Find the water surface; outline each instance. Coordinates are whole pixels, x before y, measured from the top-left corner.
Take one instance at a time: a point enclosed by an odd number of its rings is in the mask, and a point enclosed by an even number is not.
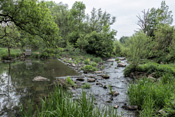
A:
[[[0,63],[0,116],[7,117],[15,116],[14,115],[18,109],[20,104],[25,100],[28,99],[36,99],[43,96],[47,95],[48,93],[52,91],[52,90],[48,88],[49,84],[50,84],[54,81],[56,77],[71,75],[78,75],[74,70],[68,67],[59,61],[55,59],[52,59],[48,60],[43,60],[45,61],[37,60],[30,61],[32,60],[27,60],[23,62],[7,63]],[[32,81],[35,76],[41,76],[50,79],[50,81],[40,82],[36,82]]]

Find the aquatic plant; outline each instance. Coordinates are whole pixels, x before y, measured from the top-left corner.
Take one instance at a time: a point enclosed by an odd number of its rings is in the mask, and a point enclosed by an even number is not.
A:
[[[60,87],[56,87],[53,93],[52,93],[46,98],[42,99],[41,105],[40,106],[32,105],[32,103],[27,103],[27,105],[26,106],[22,106],[20,115],[23,117],[30,117],[34,116],[39,117],[120,117],[117,115],[117,111],[112,108],[102,108],[102,110],[94,106],[94,98],[92,97],[88,98],[85,92],[82,92],[82,93],[81,97],[80,97],[75,100],[72,99],[72,95],[62,88]]]
[[[66,79],[66,83],[70,84],[71,86],[75,86],[74,80],[73,82],[71,78],[69,75]]]
[[[97,70],[97,68],[92,66],[93,65],[87,65],[81,68],[81,69],[87,72],[92,72]]]
[[[91,88],[91,84],[87,83],[86,83],[82,85],[82,88],[85,89],[90,89]]]

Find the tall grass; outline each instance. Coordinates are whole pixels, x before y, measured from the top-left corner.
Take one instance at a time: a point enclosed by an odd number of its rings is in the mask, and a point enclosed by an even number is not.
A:
[[[94,105],[94,99],[93,97],[89,98],[87,98],[87,96],[85,92],[82,92],[82,96],[75,100],[72,99],[72,95],[70,94],[62,88],[58,87],[57,86],[53,93],[48,96],[48,98],[42,99],[41,106],[35,106],[35,108],[33,107],[31,101],[28,105],[26,109],[24,106],[21,108],[21,116],[26,117],[118,117],[117,112],[113,109],[106,109],[105,107],[104,111],[100,111],[100,109],[95,106]]]
[[[158,116],[156,115],[159,109],[165,108],[168,103],[167,104],[167,100],[170,100],[173,94],[175,94],[175,78],[171,75],[167,74],[162,77],[162,79],[158,82],[152,82],[150,79],[146,78],[141,79],[143,80],[139,80],[135,83],[137,84],[131,84],[129,87],[128,92],[129,100],[131,105],[138,105],[141,110],[140,112],[140,116],[143,117],[149,117]]]

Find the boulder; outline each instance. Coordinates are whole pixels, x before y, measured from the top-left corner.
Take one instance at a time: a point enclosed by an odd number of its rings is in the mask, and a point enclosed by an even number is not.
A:
[[[78,78],[75,80],[80,81],[84,81],[84,78]]]
[[[164,115],[167,113],[162,109],[158,111],[159,114]]]
[[[109,59],[106,61],[110,62],[114,62],[116,60],[114,59]]]
[[[76,66],[73,62],[72,65],[74,68]]]
[[[95,82],[96,79],[92,78],[88,78],[87,81],[90,82]]]
[[[122,60],[125,60],[127,58],[123,57],[118,59]]]
[[[113,91],[112,94],[112,96],[118,96],[119,94],[119,92],[115,91]]]
[[[100,75],[105,79],[109,79],[111,77],[109,75],[103,74],[105,75]]]
[[[100,74],[104,72],[101,71],[96,71],[93,73]]]
[[[125,67],[127,66],[123,63],[118,63],[117,67]]]
[[[40,76],[36,76],[32,81],[50,81],[50,79]]]
[[[116,109],[120,106],[116,105],[115,104],[114,109]]]
[[[107,89],[107,86],[105,85],[102,87],[105,89]]]
[[[125,103],[122,107],[123,109],[128,110],[138,110],[138,106],[134,105],[128,105]]]

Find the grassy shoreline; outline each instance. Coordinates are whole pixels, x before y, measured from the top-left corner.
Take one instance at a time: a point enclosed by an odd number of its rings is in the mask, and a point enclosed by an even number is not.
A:
[[[138,105],[138,106],[140,110],[140,117],[153,117],[163,116],[167,117],[171,116],[175,116],[175,112],[174,108],[175,102],[175,65],[173,64],[160,64],[153,62],[146,62],[148,63],[141,64],[134,69],[133,69],[132,65],[128,66],[125,70],[125,76],[137,75],[139,76],[134,76],[134,78],[138,78],[140,79],[136,79],[136,83],[130,84],[128,91],[128,95],[130,104],[133,105]]]

